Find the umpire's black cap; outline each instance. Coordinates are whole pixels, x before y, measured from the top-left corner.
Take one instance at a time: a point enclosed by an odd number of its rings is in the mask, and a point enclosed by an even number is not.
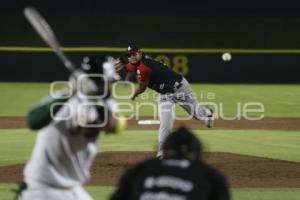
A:
[[[163,145],[163,149],[164,151],[168,150],[172,150],[176,152],[181,154],[192,153],[201,153],[202,149],[202,145],[197,137],[185,127],[181,127],[179,128],[173,132],[170,133],[166,139]]]

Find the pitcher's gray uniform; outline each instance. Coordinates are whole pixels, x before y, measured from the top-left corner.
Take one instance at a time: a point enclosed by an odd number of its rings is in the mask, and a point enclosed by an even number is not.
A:
[[[190,85],[187,80],[183,77],[181,83],[180,81],[181,86],[177,88],[175,87],[173,93],[165,94],[159,94],[157,99],[158,103],[158,108],[160,120],[159,137],[159,147],[157,155],[158,157],[162,155],[162,146],[166,138],[172,130],[175,118],[175,104],[179,105],[186,111],[194,118],[196,119],[205,121],[207,127],[212,128],[212,119],[207,116],[212,116],[212,111],[205,106],[200,106],[194,94]]]
[[[139,84],[132,98],[133,101],[137,96],[145,91],[147,87],[151,88],[159,93],[158,101],[160,122],[159,135],[159,147],[157,156],[160,157],[162,154],[162,144],[173,127],[175,117],[174,112],[174,106],[177,104],[184,108],[190,115],[199,120],[205,121],[206,126],[210,128],[213,124],[213,110],[206,106],[200,106],[192,90],[190,85],[183,76],[175,72],[161,62],[148,58],[144,57],[138,47],[134,46],[129,46],[127,50],[128,63],[125,65],[127,72],[137,72]]]
[[[27,186],[22,192],[18,199],[23,200],[93,200],[82,187],[90,178],[90,168],[97,153],[99,143],[98,142],[99,131],[104,130],[108,125],[112,117],[112,113],[117,111],[117,104],[108,96],[100,99],[90,99],[83,95],[81,95],[77,92],[65,103],[55,115],[55,118],[47,125],[38,131],[37,138],[33,153],[24,170],[24,180]],[[100,90],[98,87],[96,91]]]

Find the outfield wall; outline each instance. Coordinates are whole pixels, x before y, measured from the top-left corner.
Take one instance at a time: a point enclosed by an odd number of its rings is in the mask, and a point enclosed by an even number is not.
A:
[[[44,43],[33,30],[23,16],[22,9],[29,4],[35,5],[43,14],[49,22],[63,45],[67,47],[121,47],[118,51],[102,48],[101,51],[89,48],[84,51],[69,52],[74,60],[79,64],[80,56],[92,54],[98,55],[103,53],[117,55],[131,42],[145,48],[183,48],[183,51],[156,51],[149,49],[145,52],[164,61],[174,69],[183,73],[191,82],[228,83],[299,83],[300,62],[300,16],[298,7],[286,1],[282,3],[259,1],[258,5],[252,1],[246,7],[244,1],[240,4],[225,2],[209,3],[202,1],[193,1],[187,4],[181,1],[153,1],[143,4],[139,0],[117,2],[113,1],[84,0],[63,1],[59,0],[43,1],[12,0],[4,2],[0,9],[0,81],[48,81],[66,79],[68,74],[54,54],[48,51],[22,50],[13,47],[46,47]],[[226,63],[221,60],[222,49],[232,49],[228,52],[233,52],[233,58],[231,62]],[[184,51],[188,48],[198,49],[195,51]]]
[[[232,54],[232,60],[229,62],[224,62],[221,57],[223,50],[211,50],[191,49],[187,50],[181,49],[176,52],[171,53],[167,50],[158,49],[161,52],[152,53],[158,50],[156,49],[145,49],[146,53],[156,59],[161,60],[170,66],[172,69],[181,73],[191,82],[212,83],[300,83],[299,73],[300,75],[300,54],[296,51],[293,53],[279,53],[267,51],[265,52],[255,51],[251,53],[249,50],[234,50],[238,52]],[[17,52],[13,51],[0,51],[0,81],[14,81],[37,82],[47,82],[57,80],[66,80],[68,76],[68,72],[54,53],[42,47],[41,52],[29,51],[21,51]],[[98,51],[89,51],[67,52],[77,65],[84,55],[89,55],[98,56],[102,54],[107,54],[115,56],[119,56],[122,52],[115,52],[123,49],[123,48],[105,52],[105,48]]]

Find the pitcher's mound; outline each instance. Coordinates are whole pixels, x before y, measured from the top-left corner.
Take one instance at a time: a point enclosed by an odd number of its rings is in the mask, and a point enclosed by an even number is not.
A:
[[[204,160],[218,169],[228,178],[231,187],[300,187],[300,163],[269,159],[264,158],[227,153],[204,153]],[[92,181],[88,184],[97,185],[116,185],[120,177],[124,172],[123,171],[140,161],[155,156],[155,152],[105,152],[98,155],[92,167]],[[0,183],[16,183],[21,182],[23,165],[14,165],[10,166],[0,167]]]
[[[229,182],[232,187],[300,187],[300,163],[269,159],[228,153],[204,153],[204,159],[205,161],[221,171],[227,177]],[[123,174],[124,170],[138,162],[147,158],[150,158],[156,155],[152,152],[108,152],[99,154],[92,168],[92,177],[91,184],[104,185],[116,185],[121,174]]]

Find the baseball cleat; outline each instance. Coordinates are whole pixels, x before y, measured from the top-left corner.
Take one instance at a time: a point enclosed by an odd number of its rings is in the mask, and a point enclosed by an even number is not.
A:
[[[204,123],[205,121],[205,125],[209,128],[212,128],[214,124],[214,115],[213,117],[214,112],[212,108],[208,106],[207,107],[208,109],[210,114],[206,117],[205,118]]]
[[[156,157],[158,160],[162,160],[163,158],[163,152],[160,150],[159,150],[156,155]]]
[[[208,117],[206,117],[204,121],[207,128],[212,128],[214,124],[214,117],[212,116]]]
[[[161,155],[156,157],[158,160],[163,160],[163,156]]]

